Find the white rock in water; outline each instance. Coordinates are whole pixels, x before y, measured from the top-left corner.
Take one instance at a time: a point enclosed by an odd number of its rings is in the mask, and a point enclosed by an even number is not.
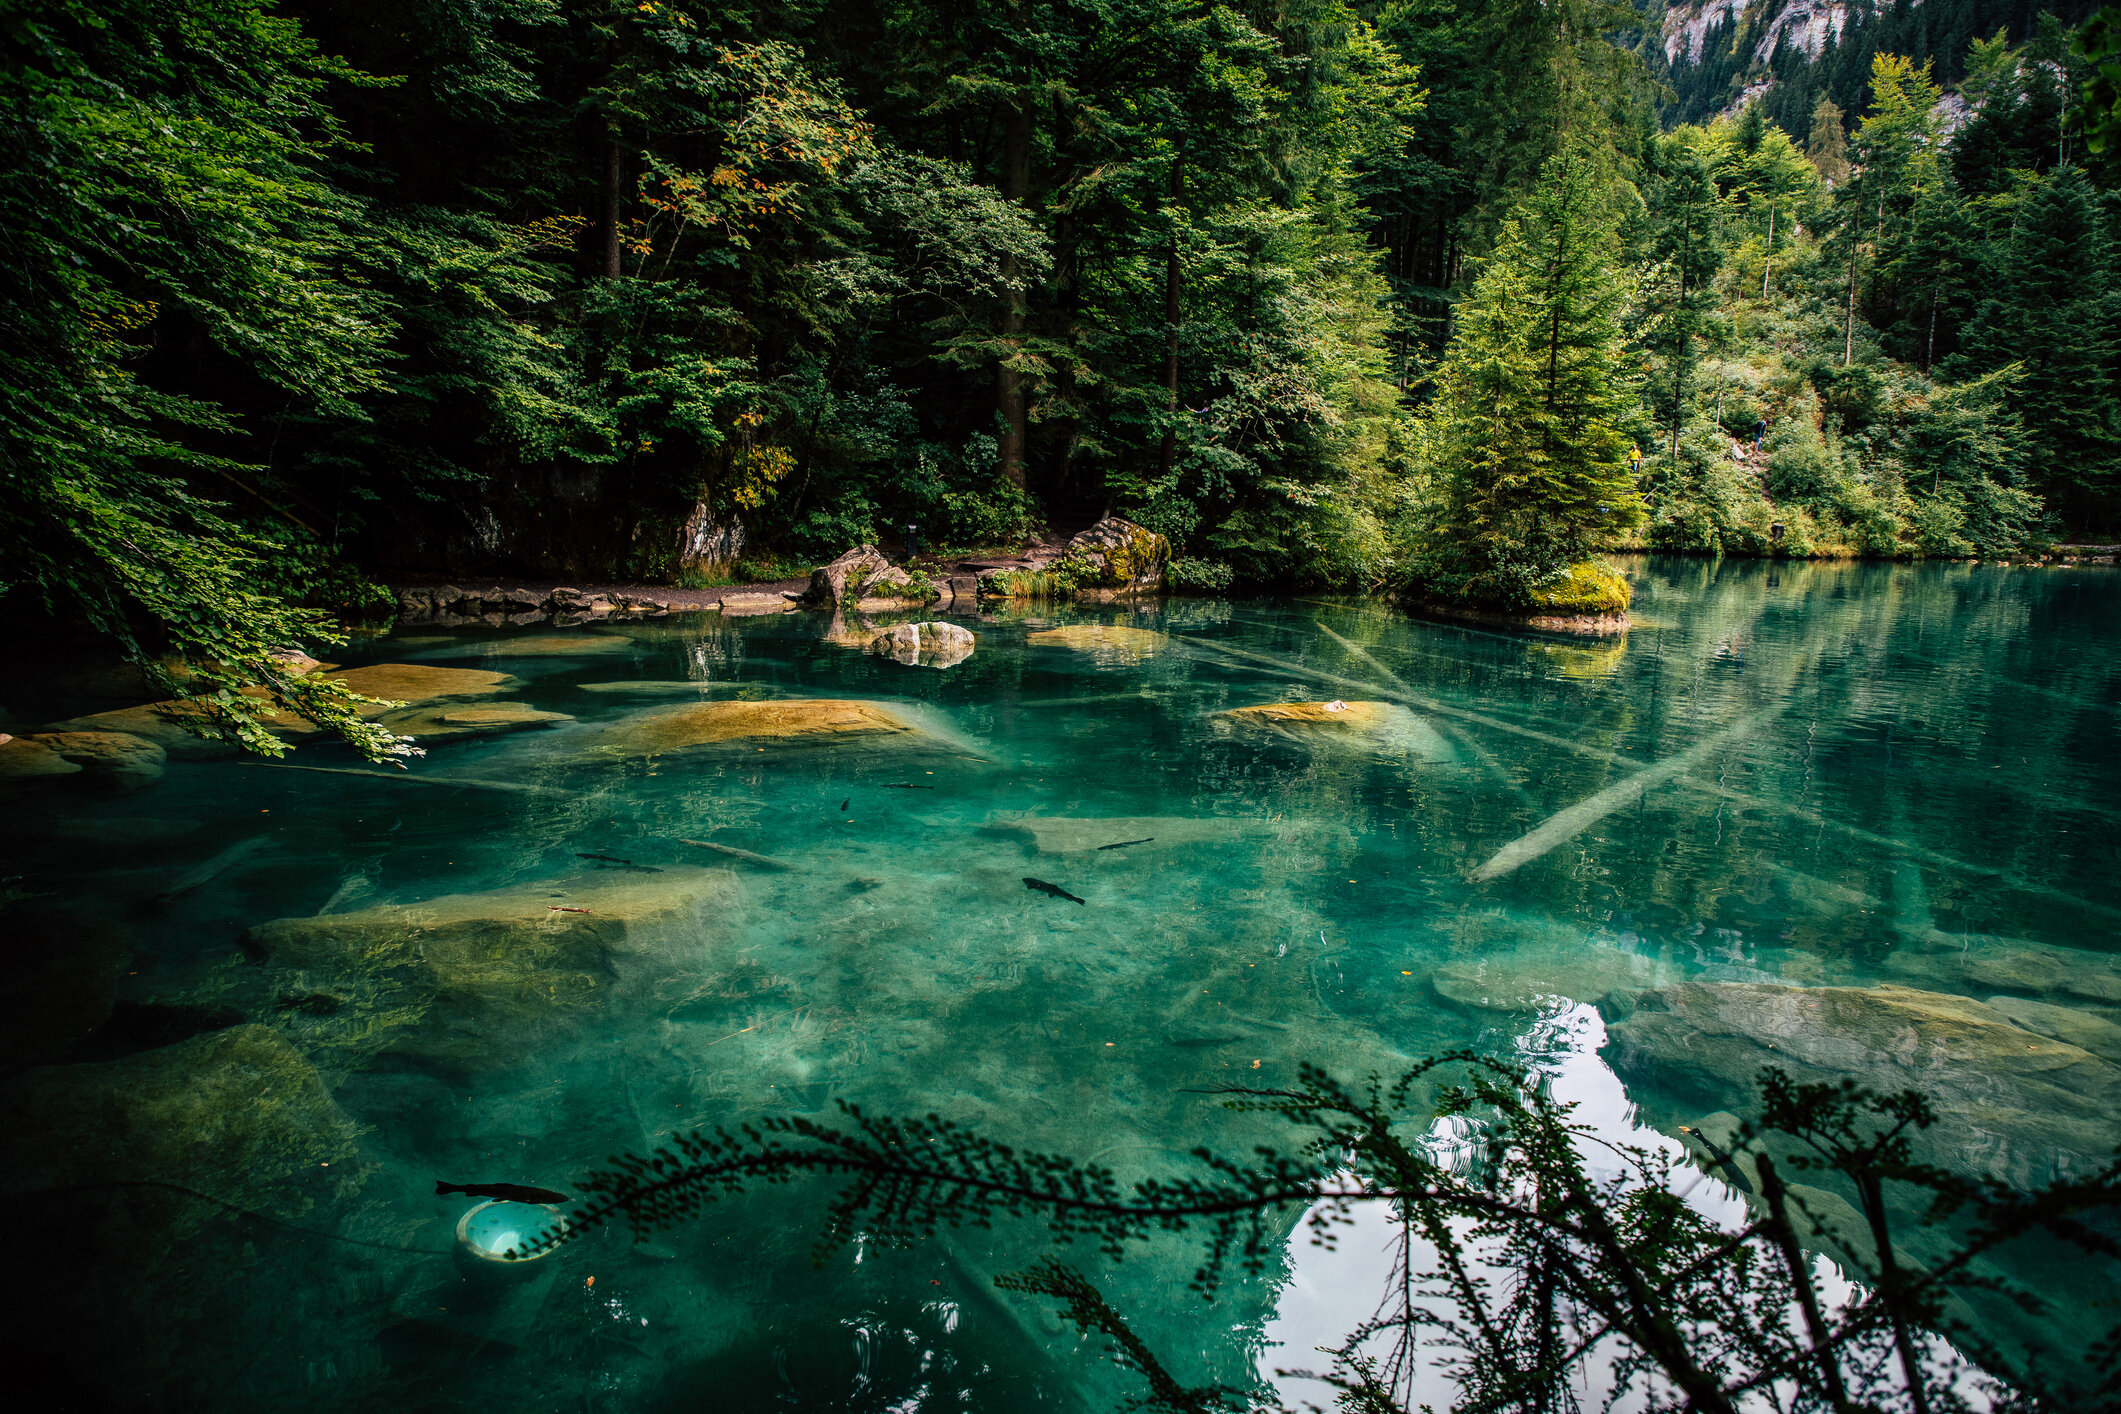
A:
[[[971,655],[976,645],[976,636],[961,626],[941,621],[900,624],[875,639],[871,649],[903,664],[945,668],[955,665]]]

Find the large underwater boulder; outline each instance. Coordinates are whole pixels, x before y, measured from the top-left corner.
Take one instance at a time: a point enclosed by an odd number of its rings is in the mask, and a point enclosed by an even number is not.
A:
[[[1088,654],[1102,666],[1122,666],[1138,664],[1168,648],[1170,640],[1164,633],[1126,625],[1085,623],[1065,625],[1029,633],[1026,641],[1033,646],[1065,648]]]
[[[1963,1172],[1990,1175],[2026,1186],[2104,1166],[2121,1136],[2121,1068],[2077,1046],[2030,1033],[2002,1012],[1970,998],[1893,986],[1805,988],[1766,983],[1688,982],[1610,998],[1607,1058],[1623,1080],[1741,1111],[1754,1103],[1759,1073],[1777,1065],[1801,1081],[1854,1080],[1880,1092],[1916,1089],[1929,1097],[1940,1118],[1923,1141],[1937,1160]]]
[[[621,756],[655,755],[728,745],[815,747],[855,743],[873,743],[920,735],[917,728],[876,703],[855,699],[776,699],[772,700],[731,700],[691,704],[638,714],[612,725],[593,742],[594,749]]]
[[[431,705],[398,710],[384,715],[380,723],[395,734],[419,740],[466,735],[489,735],[524,729],[552,726],[575,720],[570,714],[536,709],[520,702],[504,702]]]
[[[1283,702],[1232,709],[1215,714],[1212,720],[1218,729],[1269,735],[1307,745],[1359,745],[1370,749],[1405,750],[1426,760],[1442,762],[1457,759],[1454,749],[1428,721],[1399,703],[1335,700],[1326,702]]]
[[[140,1181],[180,1185],[238,1208],[296,1218],[310,1206],[320,1172],[338,1164],[350,1180],[357,1128],[335,1104],[315,1069],[288,1041],[264,1025],[241,1025],[103,1063],[49,1066],[25,1072],[0,1091],[0,1161],[15,1188],[39,1190]],[[185,1235],[228,1211],[213,1203],[163,1190],[153,1203],[112,1203],[108,1209],[167,1237]]]
[[[245,951],[280,971],[282,994],[327,1001],[310,1031],[316,1044],[391,1054],[460,1070],[500,1069],[521,1064],[604,1003],[622,960],[664,948],[689,952],[735,885],[726,871],[674,867],[658,869],[601,870],[530,886],[428,899],[323,916],[285,918],[256,925],[243,937]]]

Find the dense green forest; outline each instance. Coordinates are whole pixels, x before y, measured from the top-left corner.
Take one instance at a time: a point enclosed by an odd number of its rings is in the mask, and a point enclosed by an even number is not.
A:
[[[1595,0],[1177,3],[1166,0],[904,0],[688,9],[658,0],[120,0],[4,3],[0,511],[8,593],[122,635],[146,626],[188,656],[271,676],[264,650],[322,628],[295,603],[346,609],[394,570],[674,579],[766,573],[918,526],[931,544],[988,546],[1117,511],[1173,539],[1179,584],[1386,586],[1518,600],[1596,545],[1785,554],[1993,555],[2121,525],[2120,197],[2073,104],[2092,71],[2060,21],[1977,0],[1881,11],[1813,64],[1778,51],[1775,88],[1739,113],[1709,117],[1742,69],[1664,64],[1655,16]]]

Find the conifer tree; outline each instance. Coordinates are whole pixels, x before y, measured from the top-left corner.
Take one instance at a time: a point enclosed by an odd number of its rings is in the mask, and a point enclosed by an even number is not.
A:
[[[1847,178],[1849,169],[1841,110],[1828,95],[1822,94],[1811,115],[1810,134],[1805,151],[1822,177],[1831,184],[1838,184]]]
[[[1454,598],[1510,605],[1527,603],[1541,582],[1588,554],[1601,537],[1637,524],[1643,514],[1628,464],[1629,441],[1620,426],[1630,403],[1623,381],[1619,311],[1624,289],[1615,272],[1619,251],[1608,176],[1585,148],[1573,144],[1547,162],[1536,190],[1504,226],[1494,253],[1481,274],[1439,377],[1437,402],[1425,430],[1437,501],[1437,529],[1419,551],[1422,577],[1431,592]]]
[[[1990,369],[2023,364],[2016,405],[2033,443],[2035,464],[2069,526],[2110,528],[2115,495],[2121,492],[2121,426],[2117,426],[2116,321],[2121,317],[2112,276],[2113,248],[2100,217],[2098,195],[2080,168],[2064,167],[2038,183],[2017,213],[2014,233],[1988,273],[1991,296],[1982,302],[1963,340],[1977,365]]]

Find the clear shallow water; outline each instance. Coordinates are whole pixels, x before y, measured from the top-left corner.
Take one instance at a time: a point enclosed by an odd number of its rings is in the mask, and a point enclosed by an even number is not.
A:
[[[65,1377],[111,1385],[126,1406],[584,1409],[1100,1407],[1128,1388],[1046,1312],[990,1288],[1044,1250],[1035,1227],[969,1231],[907,1253],[863,1249],[812,1260],[812,1194],[776,1189],[718,1209],[644,1253],[594,1237],[499,1283],[445,1255],[468,1199],[433,1197],[433,1178],[566,1186],[589,1166],[683,1130],[853,1101],[875,1112],[942,1113],[1009,1140],[1141,1173],[1279,1138],[1199,1092],[1224,1083],[1289,1081],[1301,1059],[1356,1077],[1461,1044],[1552,1057],[1605,1125],[1672,1127],[1715,1105],[1664,1075],[1626,1083],[1595,1053],[1604,1027],[1586,1007],[1482,1005],[1513,986],[1586,1000],[1685,979],[1940,987],[1905,964],[1945,935],[1997,936],[2106,969],[2117,941],[2121,579],[2104,570],[1748,565],[1636,561],[1637,629],[1596,645],[1413,621],[1370,603],[1240,602],[1008,613],[982,625],[975,656],[941,672],[835,647],[822,616],[680,619],[551,633],[407,633],[346,658],[496,669],[523,680],[515,698],[577,719],[554,729],[438,742],[404,781],[224,761],[175,761],[159,785],[119,798],[51,787],[10,810],[12,867],[83,934],[109,928],[128,950],[119,998],[192,1012],[129,1012],[71,1067],[153,1065],[157,1042],[237,1020],[278,1036],[235,1084],[180,1113],[264,1187],[232,1197],[366,1247],[131,1192],[46,1199],[15,1314]],[[1193,1253],[1177,1243],[1111,1268],[1075,1253],[1187,1379],[1242,1381],[1257,1369],[1322,1363],[1302,1348],[1338,1331],[1357,1281],[1297,1240],[1286,1273],[1230,1283],[1211,1308],[1184,1291]],[[643,714],[725,698],[863,698],[922,728],[920,739],[648,753],[620,747]],[[95,1172],[212,1186],[214,1163],[142,1175],[92,1137],[117,1124],[77,1099],[24,1143],[93,1154],[33,1167],[47,1186]],[[1332,698],[1391,704],[1370,730],[1251,727],[1217,715],[1238,707]],[[1113,623],[1163,636],[1088,651],[1031,640],[1054,623]],[[240,845],[228,866],[170,898],[172,880]],[[705,839],[785,862],[774,872],[685,842]],[[333,747],[294,755],[300,767],[358,768]],[[1082,906],[1025,889],[1028,874],[1083,896]]]

